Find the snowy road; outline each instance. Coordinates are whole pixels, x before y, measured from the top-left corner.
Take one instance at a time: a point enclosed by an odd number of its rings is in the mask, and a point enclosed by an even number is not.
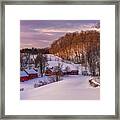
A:
[[[99,100],[100,98],[100,88],[94,88],[90,86],[88,81],[90,78],[90,77],[79,75],[74,75],[72,76],[68,76],[64,77],[62,81],[52,83],[38,88],[35,88],[31,87],[27,90],[22,91],[20,92],[20,96],[21,100]],[[22,83],[22,85],[24,88],[28,85],[26,83]]]

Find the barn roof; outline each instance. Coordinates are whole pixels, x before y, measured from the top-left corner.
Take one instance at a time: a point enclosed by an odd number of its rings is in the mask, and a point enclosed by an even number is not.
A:
[[[33,69],[25,69],[25,71],[29,74],[37,74],[38,72]]]
[[[29,75],[24,71],[20,71],[20,77],[24,77]]]

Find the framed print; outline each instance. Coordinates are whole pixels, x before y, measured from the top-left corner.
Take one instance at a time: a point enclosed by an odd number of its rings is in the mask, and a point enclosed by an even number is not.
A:
[[[6,119],[76,119],[119,119],[119,70],[118,66],[119,48],[119,1],[109,1],[13,1],[2,1],[1,6],[2,11],[1,14],[1,62],[1,118]]]

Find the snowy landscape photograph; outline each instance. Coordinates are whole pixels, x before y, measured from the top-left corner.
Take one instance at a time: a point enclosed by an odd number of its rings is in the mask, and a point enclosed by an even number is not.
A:
[[[20,100],[100,100],[100,20],[20,20]]]

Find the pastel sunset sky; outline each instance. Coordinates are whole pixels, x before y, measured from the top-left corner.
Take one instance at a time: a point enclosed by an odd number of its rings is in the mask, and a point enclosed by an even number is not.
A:
[[[21,20],[20,23],[20,48],[33,48],[31,47],[38,48],[42,48],[49,47],[53,41],[57,40],[60,37],[65,35],[66,33],[71,32],[71,33],[74,32],[78,31],[79,33],[82,29],[84,31],[86,30],[90,30],[99,29],[100,21],[98,20]],[[95,27],[97,26],[98,28]]]

